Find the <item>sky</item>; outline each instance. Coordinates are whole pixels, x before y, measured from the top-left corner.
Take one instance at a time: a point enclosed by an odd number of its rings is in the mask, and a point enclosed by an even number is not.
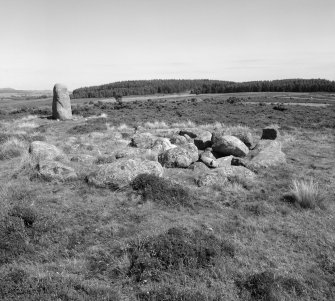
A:
[[[323,78],[335,81],[335,0],[152,0],[0,0],[0,88],[7,87],[19,89],[51,89],[57,81],[66,84],[70,90],[80,87],[103,84],[124,80],[170,78],[183,79],[214,79],[236,81],[267,80],[289,78]]]

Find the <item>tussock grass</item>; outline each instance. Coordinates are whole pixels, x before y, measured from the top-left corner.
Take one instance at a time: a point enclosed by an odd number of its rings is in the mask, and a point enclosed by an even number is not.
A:
[[[14,137],[12,137],[7,140],[7,141],[0,145],[0,161],[2,160],[6,160],[11,159],[17,157],[19,157],[26,151],[27,147],[26,143]]]
[[[284,199],[291,202],[299,207],[306,209],[313,209],[317,207],[324,208],[324,196],[318,184],[311,178],[310,180],[293,180],[290,189],[289,193],[284,194]]]
[[[180,122],[172,123],[171,126],[173,128],[195,128],[197,126],[194,121],[189,120],[184,122]]]
[[[151,129],[165,129],[170,127],[165,123],[167,122],[161,121],[155,121],[153,122],[147,122],[143,124],[144,128]]]

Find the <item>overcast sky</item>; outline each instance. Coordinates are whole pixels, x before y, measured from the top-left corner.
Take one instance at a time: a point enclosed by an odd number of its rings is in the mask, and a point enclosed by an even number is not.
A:
[[[323,78],[335,80],[335,0],[72,0],[0,0],[0,87],[10,87],[20,89],[51,89],[55,82],[63,82],[71,89],[123,80],[167,78],[203,78],[238,81],[290,78]]]

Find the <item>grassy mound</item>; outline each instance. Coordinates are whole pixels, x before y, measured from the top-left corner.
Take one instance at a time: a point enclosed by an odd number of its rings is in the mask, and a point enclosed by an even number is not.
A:
[[[137,191],[142,195],[144,201],[150,200],[156,203],[164,205],[171,207],[178,207],[182,206],[187,207],[193,207],[193,199],[190,191],[184,187],[178,184],[175,184],[168,180],[149,174],[141,174],[135,178],[131,184],[132,188]]]

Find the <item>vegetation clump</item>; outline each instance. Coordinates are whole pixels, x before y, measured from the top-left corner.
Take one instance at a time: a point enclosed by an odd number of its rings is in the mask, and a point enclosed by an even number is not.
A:
[[[198,269],[210,267],[215,265],[215,259],[224,256],[234,257],[235,250],[232,244],[213,235],[197,230],[190,232],[183,228],[170,228],[167,232],[155,237],[151,237],[141,243],[135,243],[129,248],[130,264],[128,275],[135,278],[137,282],[149,279],[158,281],[162,271],[173,271],[183,269]]]
[[[171,207],[192,207],[194,202],[190,190],[184,187],[179,184],[173,183],[170,181],[151,174],[140,174],[132,181],[131,185],[134,190],[139,192],[142,196],[144,201],[150,200],[156,203]]]
[[[313,209],[317,207],[324,208],[324,196],[321,191],[317,183],[314,182],[312,178],[308,181],[302,180],[293,180],[291,187],[289,192],[283,195],[284,200],[289,202],[300,208],[309,209]]]

